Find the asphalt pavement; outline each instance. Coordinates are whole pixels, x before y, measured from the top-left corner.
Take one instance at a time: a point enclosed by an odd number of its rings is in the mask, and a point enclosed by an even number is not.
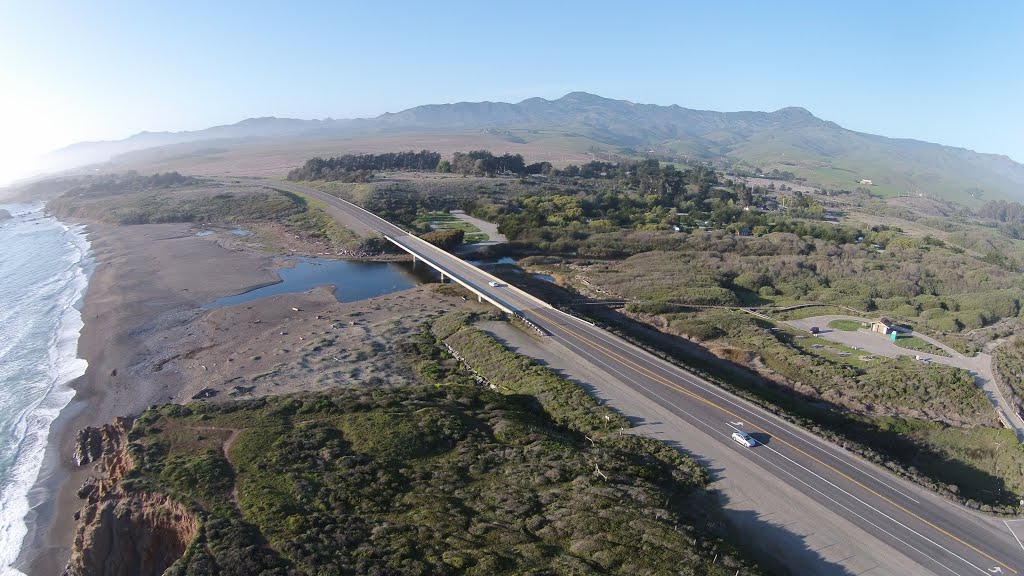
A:
[[[889,357],[908,356],[967,370],[973,375],[978,386],[990,401],[1001,422],[1015,433],[1020,441],[1024,444],[1024,420],[1017,412],[1013,404],[1006,399],[996,382],[992,366],[992,356],[981,351],[973,357],[969,357],[926,335],[916,332],[912,335],[929,343],[943,351],[945,355],[923,352],[900,347],[891,342],[886,336],[863,329],[852,331],[845,331],[827,327],[829,323],[835,320],[849,320],[864,321],[864,318],[842,315],[825,315],[790,321],[789,325],[800,330],[808,331],[813,327],[819,327],[818,337],[863,350],[878,355]]]
[[[731,432],[742,429],[755,435],[762,444],[738,451],[747,458],[745,473],[753,475],[752,484],[760,477],[771,477],[792,488],[787,497],[800,500],[799,505],[837,515],[876,539],[878,546],[898,551],[890,564],[885,562],[854,572],[852,563],[840,563],[839,574],[1018,574],[1024,572],[1024,547],[1010,528],[1013,524],[975,512],[893,476],[884,470],[765,411],[688,372],[642,350],[585,321],[562,312],[513,286],[488,286],[495,277],[373,215],[356,206],[328,194],[289,183],[274,183],[274,187],[300,192],[320,200],[344,214],[343,224],[350,221],[386,235],[394,242],[444,270],[449,277],[455,278],[504,308],[511,309],[543,329],[551,339],[602,367],[664,413],[670,414],[711,439],[704,449],[736,452],[741,447],[730,439]],[[906,560],[918,564],[912,570]]]

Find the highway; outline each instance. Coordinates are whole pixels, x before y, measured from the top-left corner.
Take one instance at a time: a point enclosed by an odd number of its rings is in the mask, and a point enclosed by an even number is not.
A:
[[[549,337],[610,373],[637,393],[718,442],[716,448],[730,453],[730,458],[747,458],[761,474],[768,475],[798,491],[798,497],[817,504],[818,509],[837,515],[877,539],[879,546],[892,548],[921,567],[912,573],[952,574],[1024,574],[1024,546],[1007,523],[967,509],[891,475],[884,470],[765,411],[680,368],[650,354],[585,321],[569,315],[512,286],[489,286],[497,278],[377,217],[356,206],[328,194],[289,183],[273,183],[273,187],[296,191],[324,202],[343,223],[352,222],[385,235],[395,243],[444,270],[447,275],[467,285],[501,307],[515,311],[545,331]],[[742,429],[765,441],[752,449],[740,446],[730,439],[731,432]],[[881,574],[911,573],[903,564],[896,563],[860,573]]]

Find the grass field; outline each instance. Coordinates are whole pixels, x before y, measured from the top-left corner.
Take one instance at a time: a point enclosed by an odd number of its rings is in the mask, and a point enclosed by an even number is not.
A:
[[[897,346],[907,349],[948,357],[949,354],[935,346],[915,336],[904,336],[899,338],[893,343]]]
[[[839,362],[859,368],[867,367],[877,362],[872,359],[866,360],[862,357],[871,355],[863,351],[821,338],[812,336],[801,338],[794,334],[793,345],[803,353],[821,357],[834,362]]]
[[[827,326],[834,329],[844,331],[858,331],[862,326],[862,322],[854,320],[834,320],[829,322]]]
[[[468,222],[462,220],[451,214],[443,212],[432,212],[424,215],[417,219],[417,223],[428,224],[435,229],[457,229],[462,230],[465,234],[464,243],[469,244],[488,241],[490,237],[481,231],[478,227]]]
[[[777,312],[773,312],[772,316],[782,321],[798,320],[813,317],[827,315],[850,315],[854,312],[841,306],[809,306],[809,307]]]

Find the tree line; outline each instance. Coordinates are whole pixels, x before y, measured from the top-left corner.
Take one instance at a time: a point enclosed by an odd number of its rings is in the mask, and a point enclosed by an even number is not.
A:
[[[439,163],[436,168],[437,172],[448,173],[460,173],[465,175],[492,176],[499,174],[514,175],[539,174],[551,172],[551,163],[543,162],[527,165],[522,155],[506,153],[498,157],[486,150],[475,150],[467,153],[455,152],[450,161],[446,160]]]
[[[196,185],[202,183],[200,179],[175,172],[157,173],[150,175],[141,175],[134,171],[128,171],[123,173],[64,179],[56,179],[39,182],[25,188],[26,192],[42,196],[47,194],[62,193],[67,197],[94,197],[107,196],[122,193]]]
[[[1002,200],[988,201],[976,211],[977,215],[983,219],[991,221],[1001,232],[1014,239],[1024,239],[1024,205],[1017,202],[1009,202]]]
[[[440,153],[424,150],[419,152],[408,151],[377,154],[349,154],[325,159],[318,157],[308,160],[304,165],[289,172],[287,179],[293,181],[314,180],[369,181],[374,171],[390,170],[397,171],[434,171],[442,159]]]

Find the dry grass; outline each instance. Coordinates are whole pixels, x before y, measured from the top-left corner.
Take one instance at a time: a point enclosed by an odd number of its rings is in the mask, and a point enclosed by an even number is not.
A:
[[[300,166],[308,159],[317,156],[326,157],[352,153],[375,153],[427,149],[449,156],[456,151],[487,149],[496,154],[510,153],[521,154],[529,161],[549,161],[557,166],[584,163],[594,159],[580,143],[566,140],[545,139],[524,143],[511,142],[493,134],[473,132],[467,133],[433,134],[411,133],[313,141],[279,140],[281,141],[221,145],[212,149],[209,142],[198,142],[130,153],[117,157],[112,164],[116,170],[133,169],[143,173],[162,172],[176,170],[183,173],[212,176],[257,176],[273,178],[284,178],[288,171]]]

